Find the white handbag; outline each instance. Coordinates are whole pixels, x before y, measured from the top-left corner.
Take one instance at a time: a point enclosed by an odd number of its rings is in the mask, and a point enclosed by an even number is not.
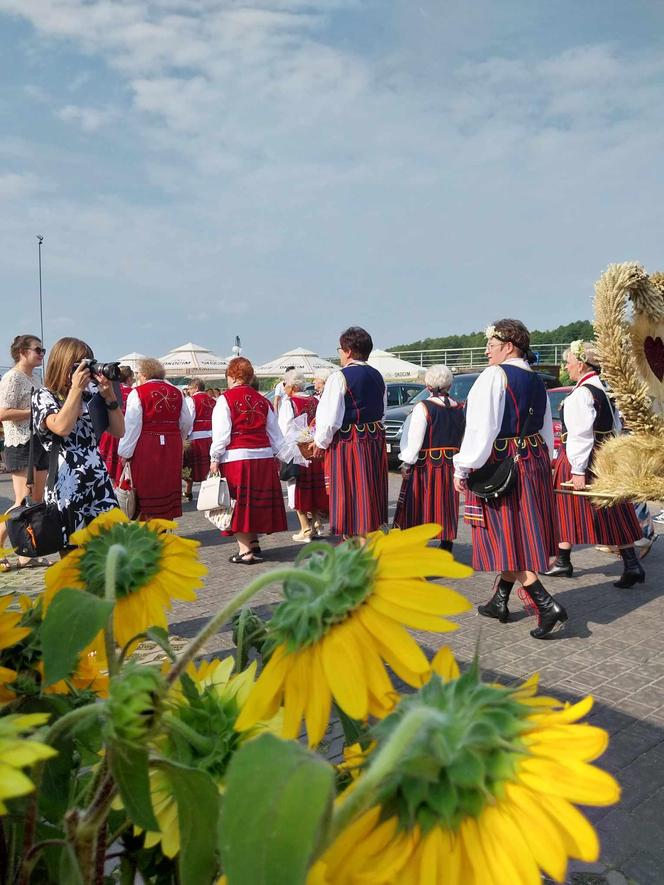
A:
[[[122,511],[129,519],[133,519],[136,513],[137,504],[135,491],[132,478],[130,465],[127,461],[123,468],[119,483],[115,489],[115,493],[119,507]]]
[[[201,483],[199,494],[197,500],[197,511],[208,511],[223,507],[229,507],[231,498],[227,480],[219,475],[215,475],[209,477]]]
[[[205,518],[212,523],[215,527],[221,531],[226,531],[230,529],[236,501],[231,498],[228,506],[207,511],[204,514]]]

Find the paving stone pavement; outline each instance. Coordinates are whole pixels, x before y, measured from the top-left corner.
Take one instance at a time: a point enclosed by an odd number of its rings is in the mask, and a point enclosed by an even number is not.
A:
[[[542,689],[571,701],[591,693],[596,701],[589,721],[610,731],[610,747],[599,764],[616,775],[623,788],[623,799],[616,808],[587,808],[587,813],[599,832],[602,844],[601,862],[595,865],[571,864],[570,882],[606,882],[609,871],[615,870],[614,881],[632,881],[641,885],[660,885],[664,880],[664,639],[660,626],[664,619],[664,541],[659,542],[645,561],[647,583],[628,591],[615,589],[611,584],[621,572],[619,560],[588,547],[574,552],[575,577],[548,579],[547,587],[569,611],[569,624],[546,641],[533,640],[528,634],[534,623],[515,598],[510,622],[506,625],[476,616],[474,611],[458,617],[459,630],[446,634],[415,633],[418,640],[430,652],[447,642],[462,665],[470,662],[477,648],[486,677],[508,682],[539,671]],[[214,611],[258,573],[292,561],[301,547],[284,534],[261,539],[266,563],[250,567],[230,564],[227,557],[236,550],[233,540],[224,538],[195,511],[195,504],[187,504],[180,525],[181,533],[201,542],[201,557],[210,571],[196,602],[174,605],[170,620],[171,632],[182,637],[192,637]],[[448,583],[465,594],[474,605],[489,598],[493,576],[479,573],[466,580]],[[0,575],[0,591],[37,592],[40,585],[39,570]],[[462,523],[454,555],[461,561],[470,563],[470,532]],[[253,606],[266,613],[279,596],[278,587],[265,589],[254,600]],[[206,652],[218,652],[232,647],[228,628],[213,638]],[[9,478],[0,476],[0,506],[8,506]],[[396,502],[400,480],[397,474],[390,474],[391,508]],[[336,726],[328,736],[333,756],[342,740]],[[291,513],[288,524],[296,531],[296,520]]]

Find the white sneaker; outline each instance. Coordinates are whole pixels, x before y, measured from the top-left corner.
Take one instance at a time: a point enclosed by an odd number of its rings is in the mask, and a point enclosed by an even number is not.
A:
[[[301,531],[297,533],[292,535],[292,540],[293,540],[299,543],[310,543],[312,539],[312,533],[310,529],[305,531],[301,530]]]
[[[653,522],[659,524],[664,524],[664,510],[662,510],[656,515],[652,518]]]

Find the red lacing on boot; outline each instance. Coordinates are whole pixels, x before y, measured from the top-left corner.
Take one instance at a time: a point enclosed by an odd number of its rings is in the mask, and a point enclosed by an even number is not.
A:
[[[522,602],[527,613],[536,617],[538,621],[538,626],[541,622],[540,613],[533,599],[524,586],[523,586],[518,589],[518,595]]]

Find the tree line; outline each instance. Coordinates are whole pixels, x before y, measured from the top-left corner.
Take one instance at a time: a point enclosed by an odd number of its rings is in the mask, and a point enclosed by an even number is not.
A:
[[[388,348],[388,351],[450,349],[476,347],[484,346],[486,342],[483,330],[470,333],[436,337],[430,337],[407,344],[396,345]],[[531,330],[531,345],[561,343],[568,343],[574,340],[592,340],[594,336],[593,323],[587,320],[579,320],[548,330]]]

